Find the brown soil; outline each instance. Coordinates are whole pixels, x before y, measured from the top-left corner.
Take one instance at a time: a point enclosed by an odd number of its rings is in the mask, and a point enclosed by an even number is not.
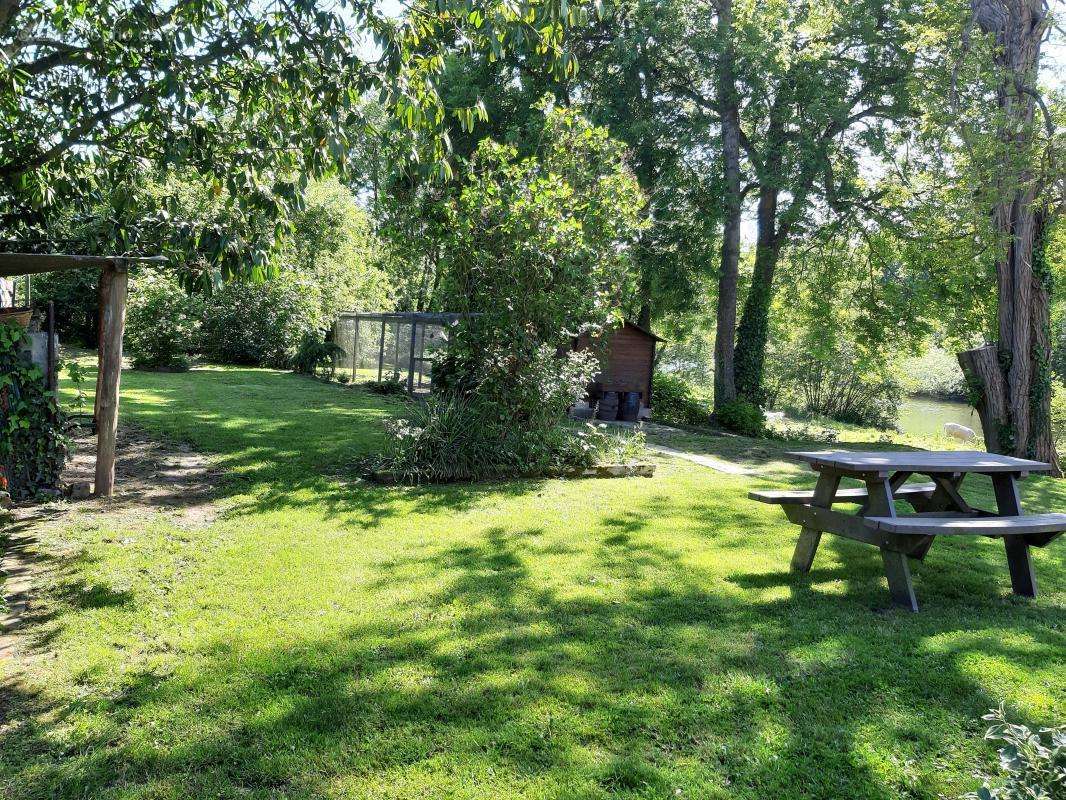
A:
[[[153,510],[171,511],[177,523],[187,527],[198,527],[210,524],[217,514],[210,500],[221,471],[187,446],[160,442],[135,429],[125,427],[119,431],[116,466],[115,494],[112,498],[74,501],[80,511],[105,510],[112,512]],[[62,479],[67,485],[90,484],[95,476],[96,437],[88,436],[77,440],[75,453],[68,463]]]
[[[34,575],[51,559],[40,552],[36,532],[38,526],[59,524],[75,516],[104,514],[124,520],[159,513],[166,514],[176,524],[187,529],[210,525],[218,515],[211,496],[222,471],[188,447],[153,440],[141,431],[125,426],[119,432],[114,497],[62,500],[44,504],[16,506],[8,520],[0,519],[0,659],[10,654],[15,641],[14,632],[30,605]],[[95,435],[76,439],[76,449],[63,474],[64,485],[73,486],[90,484],[94,478],[96,445]]]

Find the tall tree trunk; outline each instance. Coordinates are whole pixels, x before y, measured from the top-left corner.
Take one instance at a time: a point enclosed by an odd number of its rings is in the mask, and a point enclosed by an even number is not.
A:
[[[760,406],[764,403],[763,388],[763,376],[766,346],[769,334],[769,314],[774,294],[774,277],[780,253],[782,237],[776,227],[779,192],[775,187],[765,186],[760,191],[757,216],[758,232],[754,272],[737,333],[735,370],[737,395]]]
[[[726,195],[725,200],[726,206],[718,287],[716,333],[714,356],[714,406],[716,410],[737,397],[734,368],[734,340],[736,325],[742,203],[740,159],[740,125],[738,99],[735,81],[732,0],[717,0],[718,14],[717,31],[721,46],[718,70],[718,104],[722,127],[722,141]]]
[[[971,386],[979,396],[978,404],[989,450],[1055,463],[1055,448],[1050,423],[1050,349],[1048,279],[1042,250],[1053,210],[1041,198],[1047,178],[1036,166],[1033,151],[1038,138],[1034,123],[1040,48],[1048,23],[1046,5],[1038,0],[972,0],[973,19],[985,33],[996,36],[995,66],[1001,71],[997,102],[1001,120],[999,132],[1001,167],[997,201],[990,212],[994,229],[1002,241],[996,263],[998,306],[998,338],[993,365],[988,350],[962,352],[959,358]]]

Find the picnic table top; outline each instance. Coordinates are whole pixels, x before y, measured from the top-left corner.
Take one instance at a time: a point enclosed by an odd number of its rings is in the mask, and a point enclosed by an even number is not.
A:
[[[979,451],[859,451],[827,450],[811,452],[789,452],[789,456],[809,463],[814,468],[832,468],[847,472],[871,472],[906,471],[922,473],[952,473],[956,472],[993,473],[1052,472],[1052,466],[1047,463]]]

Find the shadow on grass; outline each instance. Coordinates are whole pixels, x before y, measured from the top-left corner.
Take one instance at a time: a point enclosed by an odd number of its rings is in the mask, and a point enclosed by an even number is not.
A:
[[[359,479],[361,461],[381,445],[385,419],[402,414],[409,401],[373,394],[360,388],[328,384],[303,376],[249,368],[203,368],[180,374],[133,371],[123,372],[123,420],[150,435],[176,443],[186,444],[211,457],[212,471],[221,473],[212,493],[215,500],[238,498],[226,511],[231,516],[305,508],[312,497],[329,519],[345,518],[362,527],[374,526],[415,506],[421,510],[462,510],[490,496],[526,494],[542,484],[536,480],[415,487],[383,487]]]
[[[664,509],[656,498],[628,513],[590,521],[582,536],[591,573],[616,588],[606,594],[572,580],[556,581],[534,570],[543,546],[543,530],[493,528],[432,553],[414,552],[375,565],[370,585],[385,592],[399,585],[417,590],[391,612],[322,636],[255,645],[216,640],[187,655],[172,673],[129,673],[116,691],[55,705],[7,687],[0,750],[7,795],[13,798],[95,796],[422,797],[534,795],[558,798],[778,797],[931,798],[944,788],[934,760],[944,755],[980,760],[979,714],[995,703],[965,665],[976,654],[1000,658],[1025,671],[1061,656],[1063,615],[1045,608],[1038,623],[1029,612],[978,596],[946,613],[870,615],[872,596],[880,594],[875,551],[845,542],[819,555],[847,561],[847,565],[819,566],[808,576],[737,574],[722,585],[663,543],[649,540],[645,529]],[[887,753],[927,765],[904,780],[877,763]],[[55,729],[76,725],[76,749],[57,744]],[[956,553],[956,561],[983,566],[986,551]],[[997,634],[1015,628],[1026,630],[1024,646]],[[846,581],[844,593],[827,595],[824,585]]]
[[[396,607],[362,609],[358,621],[321,634],[207,641],[165,670],[131,670],[114,686],[86,685],[76,697],[41,697],[11,682],[0,696],[0,784],[10,798],[134,797],[429,797],[530,795],[549,798],[769,797],[862,798],[934,797],[948,790],[942,772],[962,781],[987,755],[979,715],[1001,698],[988,696],[972,665],[974,658],[999,658],[1024,675],[1062,659],[1064,613],[1006,597],[1002,550],[983,543],[938,544],[915,572],[924,612],[915,616],[889,609],[880,560],[874,548],[827,537],[810,576],[789,575],[787,555],[796,530],[732,492],[683,504],[664,496],[636,497],[623,511],[575,517],[572,536],[545,537],[543,529],[492,527],[427,552],[411,530],[410,548],[392,559],[370,563],[364,580],[384,598],[399,586],[406,589]],[[193,374],[188,391],[157,375],[129,380],[131,417],[149,430],[213,453],[230,476],[217,489],[234,515],[320,507],[327,517],[369,527],[413,509],[459,510],[501,496],[527,494],[538,482],[411,489],[368,486],[335,478],[375,442],[367,430],[393,409],[359,398],[344,400],[333,387],[311,388],[315,408],[287,408],[277,396],[290,377],[233,369],[216,385]],[[780,554],[779,562],[746,564],[725,574],[694,563],[690,550],[701,547]],[[78,597],[125,604],[120,592],[85,592],[75,581],[51,599],[75,621]],[[658,519],[679,515],[696,544],[656,539]],[[537,560],[547,555],[572,557],[582,568],[568,575],[545,574]],[[788,480],[807,486],[808,474],[787,473]]]

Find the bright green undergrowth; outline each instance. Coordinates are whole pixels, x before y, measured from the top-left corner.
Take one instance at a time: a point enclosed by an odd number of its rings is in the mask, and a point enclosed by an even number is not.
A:
[[[418,488],[375,487],[353,480],[351,465],[379,443],[382,422],[399,410],[396,400],[267,370],[203,368],[184,374],[124,373],[123,419],[164,440],[192,445],[226,470],[216,489],[221,515],[208,526],[192,524],[175,509],[132,505],[37,526],[43,570],[21,654],[0,668],[22,676],[6,690],[0,738],[0,793],[10,798],[587,798],[951,798],[978,787],[974,772],[994,769],[994,748],[983,739],[982,713],[1003,700],[1014,719],[1034,727],[1061,721],[1066,701],[1066,565],[1061,541],[1035,554],[1042,595],[1033,602],[1011,596],[1001,546],[992,540],[939,542],[915,571],[921,614],[890,610],[877,551],[852,542],[825,540],[808,579],[787,572],[795,532],[776,509],[746,500],[750,487],[812,482],[782,454],[805,444],[688,434],[665,441],[742,462],[761,474],[732,476],[680,460],[662,459],[654,479],[520,481]],[[1066,507],[1058,483],[1031,479],[1024,498],[1031,509]],[[972,499],[988,502],[987,491],[975,484]],[[848,446],[866,441],[854,428]]]

